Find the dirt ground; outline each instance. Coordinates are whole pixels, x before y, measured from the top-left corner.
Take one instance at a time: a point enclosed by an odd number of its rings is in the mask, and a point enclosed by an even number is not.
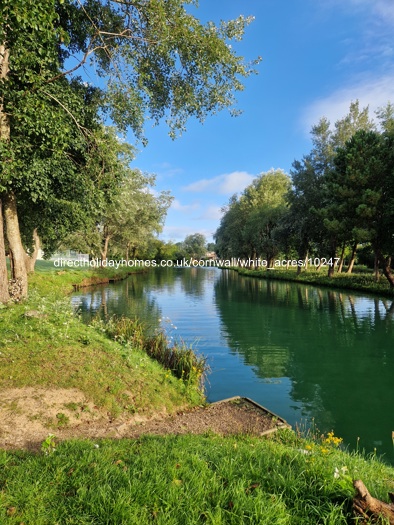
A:
[[[84,397],[83,393],[75,389],[54,389],[23,388],[2,390],[0,400],[0,448],[7,449],[23,448],[33,450],[38,450],[42,442],[49,434],[54,434],[58,440],[74,438],[137,438],[144,434],[181,434],[185,433],[202,434],[210,431],[223,435],[246,433],[256,435],[264,435],[284,426],[289,426],[283,419],[279,418],[245,398],[235,398],[171,415],[161,414],[151,418],[135,415],[126,420],[112,420]]]

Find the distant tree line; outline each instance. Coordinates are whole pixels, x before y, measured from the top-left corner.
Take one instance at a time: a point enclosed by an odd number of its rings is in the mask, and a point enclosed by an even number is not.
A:
[[[373,262],[377,279],[379,267],[393,288],[394,284],[391,262],[394,251],[394,107],[391,103],[377,112],[378,125],[370,119],[368,108],[360,109],[358,100],[350,105],[349,113],[332,127],[324,116],[312,129],[312,150],[300,160],[294,161],[289,177],[280,169],[261,174],[241,195],[234,195],[223,209],[224,213],[219,227],[214,236],[220,257],[264,258],[272,265],[274,257],[282,255],[287,259],[307,260],[316,257],[339,262],[328,266],[328,275],[332,277],[335,271],[342,271],[345,259],[347,263],[347,272],[351,273],[358,253]]]

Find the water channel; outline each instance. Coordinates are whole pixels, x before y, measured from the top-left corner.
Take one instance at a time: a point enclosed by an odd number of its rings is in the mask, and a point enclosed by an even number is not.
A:
[[[243,277],[232,271],[213,268],[189,269],[159,269],[136,275],[116,284],[88,289],[74,294],[72,301],[87,321],[96,314],[106,316],[116,314],[142,318],[153,330],[160,327],[166,330],[169,337],[180,338],[206,356],[211,369],[206,386],[208,400],[213,401],[237,395],[249,397],[285,418],[291,424],[307,425],[312,421],[322,433],[332,430],[350,447],[384,454],[386,461],[394,463],[393,439],[394,421],[394,300],[296,284]]]

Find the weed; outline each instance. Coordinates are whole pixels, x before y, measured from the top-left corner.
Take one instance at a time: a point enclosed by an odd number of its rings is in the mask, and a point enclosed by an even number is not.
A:
[[[53,434],[49,434],[46,439],[42,442],[41,446],[41,450],[45,455],[49,455],[54,453],[56,450],[56,446],[55,437]]]
[[[57,413],[56,415],[58,428],[59,427],[64,427],[68,425],[69,421],[69,417],[63,413]]]
[[[69,410],[73,411],[77,411],[80,405],[80,404],[73,402],[68,402],[70,403],[65,403],[63,406]]]

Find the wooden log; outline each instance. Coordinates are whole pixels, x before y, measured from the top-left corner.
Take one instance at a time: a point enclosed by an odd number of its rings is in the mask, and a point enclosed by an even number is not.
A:
[[[356,480],[352,482],[358,494],[353,498],[353,507],[355,515],[364,519],[366,523],[371,523],[370,519],[374,520],[383,517],[389,520],[388,522],[390,525],[394,525],[394,503],[386,503],[372,497],[365,485],[361,480]],[[394,502],[394,495],[389,492],[390,501]]]

